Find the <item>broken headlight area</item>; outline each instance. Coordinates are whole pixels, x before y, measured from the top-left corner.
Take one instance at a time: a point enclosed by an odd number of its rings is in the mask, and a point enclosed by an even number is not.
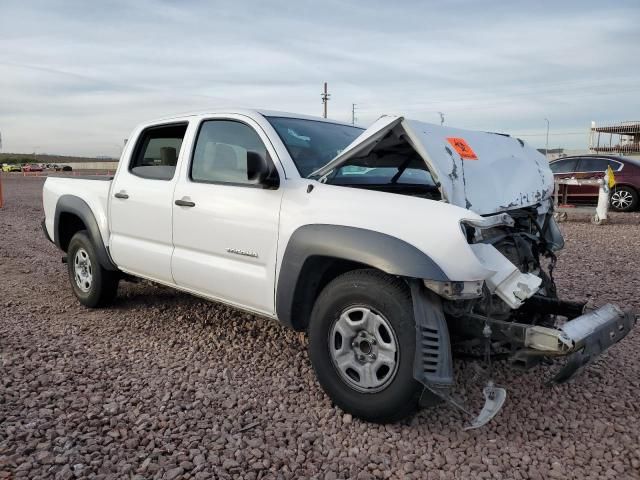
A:
[[[463,300],[467,299],[478,298],[482,296],[484,281],[445,281],[423,280],[425,287],[442,297],[449,300]]]

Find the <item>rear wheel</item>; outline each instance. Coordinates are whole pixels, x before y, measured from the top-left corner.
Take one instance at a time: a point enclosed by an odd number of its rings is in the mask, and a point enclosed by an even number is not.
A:
[[[345,411],[365,420],[377,422],[390,422],[400,420],[417,410],[422,385],[412,377],[415,348],[415,326],[411,297],[407,285],[400,280],[375,270],[356,270],[339,276],[327,285],[318,298],[314,306],[309,327],[309,352],[311,361],[320,383],[335,403]]]
[[[625,186],[617,187],[616,185],[611,193],[610,200],[610,204],[613,210],[623,212],[633,211],[638,207],[638,193],[632,188]]]
[[[119,279],[118,273],[104,269],[99,263],[95,249],[86,231],[82,230],[76,233],[71,239],[67,252],[67,263],[70,282],[75,295],[82,304],[88,307],[94,307],[103,306],[111,302],[116,295]]]

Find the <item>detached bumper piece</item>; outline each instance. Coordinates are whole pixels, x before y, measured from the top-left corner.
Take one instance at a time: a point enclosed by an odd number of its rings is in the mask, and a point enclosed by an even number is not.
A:
[[[634,314],[630,312],[624,312],[614,304],[606,304],[598,309],[587,313],[564,324],[560,329],[574,344],[566,363],[551,380],[551,383],[561,383],[566,382],[603,352],[626,336],[637,322]]]
[[[610,347],[626,336],[637,322],[634,313],[622,311],[617,305],[607,304],[597,309],[586,313],[567,322],[559,328],[553,328],[490,320],[489,322],[499,338],[524,347],[514,355],[513,361],[534,366],[542,357],[567,357],[566,363],[552,379],[549,383],[563,383],[575,376],[578,372]]]

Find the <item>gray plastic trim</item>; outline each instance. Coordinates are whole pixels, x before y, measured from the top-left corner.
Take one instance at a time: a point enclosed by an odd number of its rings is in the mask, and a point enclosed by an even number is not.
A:
[[[416,333],[416,348],[414,360],[414,378],[426,386],[437,386],[450,385],[454,384],[451,347],[448,328],[439,297],[434,293],[428,290],[418,280],[412,280],[410,284],[414,313]]]
[[[409,243],[386,234],[370,230],[353,227],[327,224],[313,224],[300,227],[292,234],[284,254],[278,280],[276,296],[276,315],[285,326],[293,327],[292,314],[296,287],[302,269],[308,259],[317,256],[341,259],[360,263],[380,270],[386,273],[405,277],[443,281],[449,280],[440,267],[427,255]]]
[[[58,199],[54,219],[54,243],[62,250],[60,242],[59,225],[61,213],[69,213],[75,215],[82,220],[86,228],[90,238],[95,248],[98,259],[102,267],[108,270],[114,271],[118,270],[117,266],[112,261],[105,246],[95,217],[89,205],[82,198],[72,195],[63,195]]]

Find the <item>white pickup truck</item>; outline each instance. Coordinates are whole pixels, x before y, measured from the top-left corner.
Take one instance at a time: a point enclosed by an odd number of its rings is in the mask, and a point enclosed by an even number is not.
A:
[[[544,157],[517,138],[501,134],[461,130],[385,115],[366,130],[323,119],[269,111],[225,110],[163,119],[138,126],[130,137],[114,177],[49,177],[44,184],[45,235],[65,253],[71,285],[79,301],[90,308],[105,305],[114,298],[120,279],[139,277],[275,319],[291,328],[309,333],[309,355],[320,383],[338,406],[364,419],[382,422],[398,420],[441,398],[455,406],[452,356],[461,349],[477,349],[490,360],[492,353],[506,353],[513,363],[527,368],[555,356],[568,360],[553,380],[562,382],[629,332],[636,318],[611,304],[586,313],[584,304],[559,300],[553,278],[554,254],[564,243],[552,213],[553,176]],[[484,390],[486,405],[470,426],[484,425],[501,408],[507,392],[489,379]]]

